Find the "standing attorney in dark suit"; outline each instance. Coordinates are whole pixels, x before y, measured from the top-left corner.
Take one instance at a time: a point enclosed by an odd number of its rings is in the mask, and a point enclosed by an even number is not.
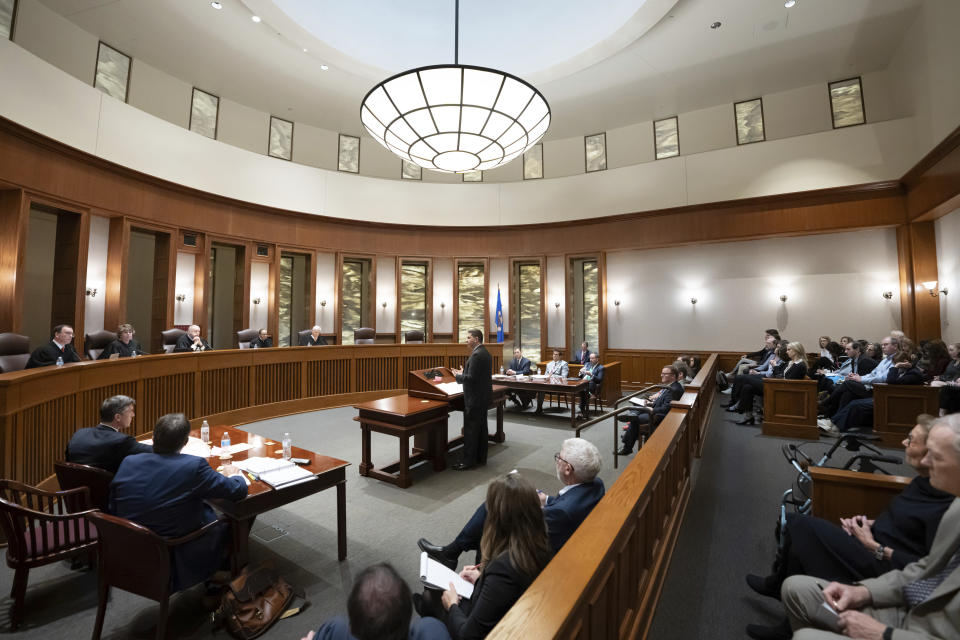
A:
[[[318,324],[311,328],[311,334],[300,337],[299,346],[326,346],[327,342],[321,334],[321,328]]]
[[[157,421],[153,435],[153,452],[125,457],[111,483],[109,507],[111,513],[143,525],[162,537],[173,538],[184,536],[215,520],[216,514],[204,501],[212,499],[240,500],[247,495],[247,485],[239,469],[231,465],[224,466],[223,475],[213,470],[205,458],[179,453],[188,441],[190,425],[183,414],[166,414]],[[173,590],[186,588],[208,578],[220,568],[226,554],[229,530],[227,523],[222,523],[199,538],[174,549],[172,561]]]
[[[138,341],[133,338],[135,331],[132,325],[128,323],[124,323],[119,326],[117,332],[117,339],[108,344],[101,353],[97,359],[109,359],[114,354],[121,358],[139,355],[143,355],[145,352]]]
[[[593,353],[588,349],[588,344],[585,340],[584,342],[582,342],[580,350],[574,354],[573,358],[573,362],[585,365],[589,362],[590,356]]]
[[[212,348],[208,342],[200,336],[200,327],[197,325],[190,325],[186,333],[179,338],[174,349],[174,353],[187,352],[193,352],[211,350]]]
[[[81,359],[71,344],[74,336],[73,328],[69,325],[57,325],[54,329],[53,339],[48,343],[34,350],[25,366],[26,369],[54,365],[58,358],[62,358],[64,363],[79,362]]]
[[[134,417],[135,400],[127,396],[118,395],[105,399],[100,408],[100,424],[95,427],[82,428],[75,433],[67,445],[65,455],[66,461],[98,467],[115,474],[123,459],[130,455],[153,452],[153,448],[149,445],[137,442],[132,436],[124,432],[128,430]]]
[[[466,343],[471,348],[471,353],[463,369],[453,369],[457,382],[463,385],[464,393],[464,442],[461,462],[452,467],[456,470],[467,470],[479,463],[486,465],[488,432],[487,415],[492,396],[492,358],[482,343],[482,332],[477,329],[470,329],[467,333]]]

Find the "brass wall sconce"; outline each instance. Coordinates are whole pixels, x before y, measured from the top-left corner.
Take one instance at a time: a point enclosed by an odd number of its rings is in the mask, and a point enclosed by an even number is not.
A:
[[[259,305],[261,302],[261,298],[259,297],[257,297],[253,299],[252,302],[254,305]]]
[[[184,302],[186,299],[186,295],[181,293],[182,294],[176,294],[175,299],[178,302]]]
[[[388,302],[384,301],[381,303],[381,307],[385,309],[387,307],[387,303]]]
[[[781,302],[785,303],[787,301],[788,297],[786,294],[781,294],[779,298]]]
[[[948,294],[948,290],[946,287],[942,287],[938,290],[937,286],[939,282],[935,281],[928,281],[921,283],[923,287],[927,289],[931,297],[937,297],[941,294],[946,295]]]
[[[441,301],[440,304],[441,309],[444,309],[445,307],[445,302],[443,301]]]
[[[621,303],[622,302],[618,299],[615,299],[614,302],[615,306],[619,307]]]
[[[555,308],[558,309],[559,309],[560,305],[560,302],[556,301],[554,304]]]
[[[690,301],[692,305],[696,305],[698,300],[696,297],[692,297],[691,296]]]
[[[320,305],[321,307],[325,307],[327,303],[327,302],[325,299],[320,301]]]
[[[91,297],[95,297],[97,293],[97,289],[93,288],[87,287],[85,293],[85,295]]]
[[[887,300],[888,300],[892,299],[893,295],[893,291],[885,291],[882,293],[882,297]]]

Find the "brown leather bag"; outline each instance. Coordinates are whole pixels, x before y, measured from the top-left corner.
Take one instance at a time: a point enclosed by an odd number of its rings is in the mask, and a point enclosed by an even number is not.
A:
[[[293,610],[290,606],[295,596],[302,599],[303,592],[288,583],[268,561],[255,568],[246,567],[240,575],[228,584],[216,615],[231,635],[242,640],[250,640],[259,636],[269,629],[279,619],[297,613],[304,608],[305,604]]]

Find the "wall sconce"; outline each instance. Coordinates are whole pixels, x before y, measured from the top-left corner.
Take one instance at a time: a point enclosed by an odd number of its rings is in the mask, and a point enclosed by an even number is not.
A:
[[[556,309],[559,309],[560,306],[560,302],[556,300],[554,304]]]
[[[945,286],[938,290],[937,287],[938,281],[928,281],[920,283],[928,290],[931,297],[937,297],[941,293],[947,296],[948,290]]]
[[[381,303],[381,307],[385,309],[387,307],[387,303],[388,302],[384,301]]]
[[[893,291],[885,291],[882,293],[882,297],[887,300],[888,300],[892,299],[893,295]]]
[[[445,307],[445,302],[443,301],[441,301],[440,304],[441,309],[444,309]]]
[[[781,302],[785,303],[787,301],[788,297],[786,294],[781,294],[779,298]]]
[[[85,293],[85,295],[91,297],[95,297],[97,293],[97,289],[93,288],[87,287]]]
[[[261,298],[259,297],[257,297],[253,299],[252,302],[254,305],[259,305],[261,302]]]
[[[181,293],[182,294],[176,294],[175,299],[178,302],[184,302],[186,299],[186,295]]]
[[[690,301],[692,305],[696,305],[698,300],[696,297],[692,297],[691,296]]]
[[[320,301],[320,305],[321,307],[325,307],[327,303],[327,302],[325,299]]]
[[[618,299],[615,299],[614,302],[615,306],[619,307],[621,303],[622,302]]]

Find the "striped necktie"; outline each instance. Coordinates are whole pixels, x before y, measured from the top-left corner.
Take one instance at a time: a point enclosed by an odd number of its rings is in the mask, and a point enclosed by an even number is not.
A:
[[[924,579],[905,584],[902,588],[904,599],[909,608],[913,608],[920,604],[929,598],[938,586],[948,578],[960,565],[960,548],[953,555],[944,568],[936,574]]]

